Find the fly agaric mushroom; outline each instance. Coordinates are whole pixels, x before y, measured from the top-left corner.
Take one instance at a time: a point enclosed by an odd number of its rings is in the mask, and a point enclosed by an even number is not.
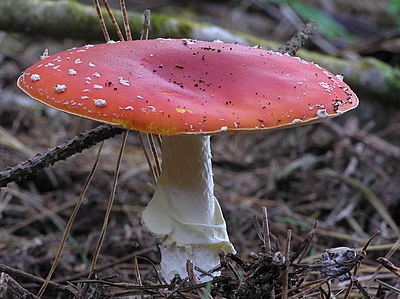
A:
[[[65,112],[143,132],[163,135],[162,146],[162,173],[157,183],[154,197],[142,214],[143,222],[149,231],[163,238],[163,243],[160,247],[162,256],[161,273],[168,281],[175,273],[185,277],[185,260],[190,259],[205,270],[219,264],[218,251],[234,252],[234,248],[229,240],[225,222],[218,201],[214,198],[209,134],[242,131],[258,131],[297,126],[321,121],[341,114],[356,107],[358,103],[357,97],[340,78],[315,64],[287,55],[240,45],[187,40],[159,39],[91,45],[72,49],[43,59],[26,70],[18,80],[18,86],[35,99]]]

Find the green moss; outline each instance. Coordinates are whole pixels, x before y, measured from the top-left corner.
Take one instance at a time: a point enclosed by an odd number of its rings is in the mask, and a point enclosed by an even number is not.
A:
[[[389,95],[390,99],[398,102],[399,101],[400,89],[400,69],[396,68],[388,75],[387,79],[386,79],[390,94],[389,92]]]
[[[179,30],[181,33],[182,37],[189,37],[191,36],[194,29],[194,25],[190,23],[190,22],[186,20],[187,21],[182,20],[179,25]]]
[[[56,10],[56,14],[60,15],[61,20],[61,14],[64,18],[66,14],[71,21],[66,24],[60,24],[57,26],[63,26],[66,36],[71,33],[73,33],[83,27],[87,28],[88,35],[83,34],[83,37],[88,40],[95,39],[101,39],[103,35],[102,34],[99,22],[96,15],[95,8],[86,6],[79,3],[74,0],[70,0],[66,1],[59,2],[60,7]],[[54,8],[48,11],[54,14]],[[75,24],[80,24],[80,26],[75,26]]]
[[[189,21],[182,19],[169,17],[165,15],[159,14],[152,14],[151,32],[151,36],[154,37],[177,38],[186,37],[190,37],[193,30],[194,25]]]
[[[380,71],[384,74],[384,78],[385,82],[387,99],[393,101],[399,102],[400,88],[400,69],[398,68],[394,68],[391,66],[379,60],[375,59],[373,60],[375,69]]]
[[[160,15],[156,15],[152,14],[151,17],[151,31],[150,33],[151,37],[171,37],[167,35],[169,34],[163,34],[163,31],[170,31],[165,28],[168,27],[166,20],[168,19],[164,16]]]

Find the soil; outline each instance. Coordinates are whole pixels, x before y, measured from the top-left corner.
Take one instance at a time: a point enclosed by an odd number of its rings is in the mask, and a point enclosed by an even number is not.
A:
[[[152,197],[154,185],[137,133],[130,132],[123,155],[115,199],[103,245],[99,255],[95,274],[88,278],[88,271],[100,233],[112,185],[118,154],[123,139],[120,135],[105,141],[97,170],[86,193],[57,268],[43,298],[131,298],[142,295],[165,298],[285,298],[400,298],[400,269],[400,250],[400,114],[397,106],[358,91],[360,107],[334,120],[299,128],[252,134],[213,136],[212,141],[215,191],[223,209],[232,243],[238,252],[237,256],[221,255],[222,275],[209,284],[198,284],[195,278],[174,281],[170,284],[161,281],[156,272],[159,263],[158,240],[144,229],[140,220],[140,213]],[[66,225],[95,161],[99,144],[76,155],[0,189],[0,279],[0,298],[34,298],[54,259]],[[63,114],[33,101],[15,86],[19,73],[37,60],[46,47],[54,53],[87,41],[58,40],[0,31],[0,171],[63,143],[80,133],[98,126],[95,122]],[[351,39],[333,38],[320,33],[306,45],[313,50],[327,52],[318,42],[323,38],[336,52],[375,57],[397,67],[400,56],[399,39],[392,33],[398,29],[396,22],[400,17],[388,10],[389,1],[340,1],[310,1],[309,5],[331,16],[351,33]],[[181,11],[232,30],[239,30],[284,42],[295,30],[284,13],[284,7],[265,1],[177,2],[163,1],[148,1],[147,6],[166,13]],[[369,38],[382,38],[371,47],[360,47],[367,34]],[[263,219],[265,212],[267,208],[270,237],[264,236]],[[376,261],[381,256],[395,265],[390,270],[380,265],[386,261]],[[141,10],[144,2],[128,1],[128,7]],[[11,290],[20,290],[19,296],[11,297]]]

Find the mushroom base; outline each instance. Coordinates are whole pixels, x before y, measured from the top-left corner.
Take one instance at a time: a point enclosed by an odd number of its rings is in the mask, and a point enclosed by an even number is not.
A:
[[[163,137],[162,148],[162,172],[158,180],[154,196],[142,214],[142,221],[149,231],[164,239],[161,265],[164,278],[168,280],[173,278],[173,274],[186,275],[185,265],[187,259],[192,259],[196,265],[207,270],[219,264],[218,251],[235,252],[227,234],[226,225],[221,209],[217,200],[214,196],[214,185],[212,175],[210,140],[209,136],[185,136]]]
[[[183,278],[189,275],[186,267],[187,260],[192,261],[194,265],[205,271],[210,270],[219,265],[219,260],[218,251],[211,247],[211,248],[204,246],[194,246],[189,249],[189,251],[185,248],[181,247],[160,245],[161,259],[161,268],[160,273],[167,281],[171,281],[177,273],[182,278]],[[201,282],[211,281],[212,277],[206,276],[201,276],[202,273],[194,270],[194,272]],[[212,273],[215,277],[220,275],[220,270]]]

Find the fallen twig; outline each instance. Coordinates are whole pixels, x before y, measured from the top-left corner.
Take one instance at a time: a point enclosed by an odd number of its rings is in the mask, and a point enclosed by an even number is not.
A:
[[[0,264],[0,271],[12,276],[15,277],[30,281],[36,284],[42,284],[45,280],[41,278],[25,272],[17,269],[12,268],[2,264]],[[62,285],[54,282],[49,282],[48,287],[54,290],[56,290],[67,294],[70,295],[72,294],[71,289],[69,286]]]
[[[0,276],[0,298],[15,298],[34,299],[38,299],[40,298],[36,296],[25,289],[15,281],[12,277],[7,274],[3,272]]]
[[[63,160],[65,160],[73,155],[93,146],[94,145],[104,140],[108,139],[124,132],[124,129],[108,125],[101,125],[93,129],[78,135],[69,141],[50,150],[43,154],[39,154],[28,160],[22,162],[15,166],[8,168],[2,172],[0,172],[0,187],[5,187],[8,183],[21,180],[32,174],[57,162]]]

